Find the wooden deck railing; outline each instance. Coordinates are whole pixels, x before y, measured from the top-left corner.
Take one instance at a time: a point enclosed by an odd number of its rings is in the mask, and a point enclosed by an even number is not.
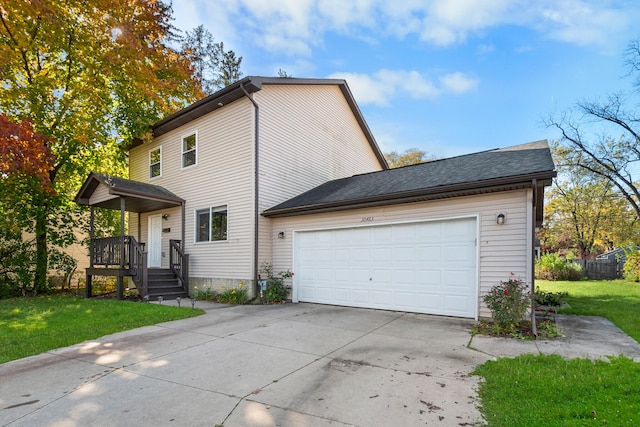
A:
[[[188,281],[189,279],[189,255],[184,253],[183,249],[181,247],[181,240],[170,240],[169,250],[170,256],[170,268],[178,278],[181,285],[185,291],[189,291]]]
[[[125,270],[122,275],[131,277],[142,295],[146,295],[147,291],[147,253],[144,249],[144,244],[140,243],[132,236],[117,236],[94,239],[91,246],[91,262],[92,266],[103,266],[107,268],[113,267]]]
[[[117,236],[113,237],[99,238],[93,240],[92,244],[91,259],[92,265],[113,266],[126,266],[128,263],[129,245],[127,239],[132,236]],[[124,253],[123,250],[123,244],[124,246]]]
[[[148,291],[147,287],[148,283],[147,253],[144,249],[144,245],[136,241],[136,239],[132,236],[127,236],[129,240],[129,248],[130,246],[129,255],[129,268],[132,279],[136,285],[141,296],[147,295]]]

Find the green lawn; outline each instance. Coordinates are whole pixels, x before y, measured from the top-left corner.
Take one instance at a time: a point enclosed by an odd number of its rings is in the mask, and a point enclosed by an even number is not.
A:
[[[5,299],[0,300],[0,363],[21,358],[77,343],[113,333],[153,324],[196,316],[204,313],[201,309],[181,308],[163,305],[137,303],[125,301],[90,299],[58,295],[27,298]]]
[[[609,281],[597,281],[593,280],[572,282],[568,281],[560,281],[556,282],[539,280],[535,282],[541,290],[549,292],[566,292],[570,295],[565,299],[569,306],[559,312],[566,314],[591,315],[604,317],[610,320],[631,337],[640,343],[640,284],[621,280]]]
[[[598,425],[640,426],[640,365],[625,357],[613,358],[609,361],[592,361],[584,359],[565,360],[558,356],[524,355],[512,359],[506,358],[488,362],[475,368],[474,374],[483,377],[478,391],[481,402],[480,410],[490,427],[515,426],[592,426]],[[640,285],[634,282],[616,281],[591,281],[561,282],[536,281],[540,289],[549,292],[568,292],[566,300],[570,307],[562,310],[562,313],[601,316],[607,318],[635,339],[640,342]]]
[[[510,359],[506,358],[488,362],[477,367],[474,373],[485,378],[479,388],[481,411],[490,427],[538,426],[542,427],[557,426],[640,426],[640,363],[635,363],[627,358],[614,358],[609,361],[592,361],[585,359],[564,360],[560,356],[525,355]]]

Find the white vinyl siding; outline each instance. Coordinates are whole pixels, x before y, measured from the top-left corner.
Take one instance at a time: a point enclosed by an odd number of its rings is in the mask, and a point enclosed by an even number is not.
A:
[[[427,202],[408,203],[388,206],[358,209],[346,211],[304,215],[280,218],[273,218],[273,231],[285,231],[284,239],[273,238],[273,271],[282,271],[293,268],[293,235],[299,231],[368,225],[378,225],[421,220],[434,220],[450,218],[456,216],[477,215],[479,223],[478,246],[478,264],[479,298],[493,286],[510,277],[512,273],[530,285],[532,279],[531,264],[531,219],[531,190],[520,190],[482,195],[452,198]],[[490,312],[480,303],[479,317],[490,317]],[[496,223],[496,216],[502,212],[507,218],[502,226]]]
[[[262,90],[254,94],[260,109],[259,157],[260,169],[259,213],[328,181],[358,174],[381,170],[381,166],[339,87],[334,85],[264,85]],[[271,240],[280,230],[272,228],[271,223],[267,218],[259,217],[259,262],[271,259]]]
[[[162,147],[158,147],[149,151],[149,177],[154,178],[158,177],[162,175]]]
[[[105,184],[100,183],[92,194],[89,203],[92,205],[98,204],[98,203],[117,198],[119,196],[112,195],[109,191],[109,187]]]
[[[154,178],[153,183],[162,186],[185,200],[185,249],[190,255],[190,276],[195,277],[215,277],[248,280],[253,277],[254,193],[253,108],[249,100],[244,98],[190,122],[157,138],[150,143],[135,148],[130,151],[130,179],[148,182],[148,151],[162,144],[163,164],[162,177]],[[221,205],[222,201],[230,207],[227,228],[227,240],[225,244],[195,244],[195,211]],[[197,132],[197,161],[199,166],[182,169],[182,138]],[[181,239],[181,208],[167,210],[172,216],[164,223],[171,226],[171,232],[163,236],[163,240]],[[141,241],[146,239],[146,214],[142,214]],[[130,214],[130,224],[135,235],[137,228],[137,214]],[[163,257],[163,263],[169,261]]]

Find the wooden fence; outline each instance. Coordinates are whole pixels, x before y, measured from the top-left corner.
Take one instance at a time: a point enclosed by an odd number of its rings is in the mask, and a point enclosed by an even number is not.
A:
[[[585,276],[590,279],[597,280],[613,280],[622,277],[624,261],[617,259],[610,260],[610,259],[576,259],[570,261],[572,262],[580,264]]]

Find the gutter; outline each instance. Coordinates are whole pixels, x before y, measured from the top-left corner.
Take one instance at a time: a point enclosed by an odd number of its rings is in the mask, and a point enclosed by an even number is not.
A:
[[[259,238],[259,227],[258,223],[259,219],[259,140],[259,106],[244,87],[244,82],[241,82],[239,87],[244,93],[246,97],[250,100],[254,107],[255,111],[254,146],[255,146],[254,167],[254,238],[253,271],[253,288],[254,296],[252,301],[256,299],[259,294],[258,287],[258,282],[259,276],[258,272]]]

